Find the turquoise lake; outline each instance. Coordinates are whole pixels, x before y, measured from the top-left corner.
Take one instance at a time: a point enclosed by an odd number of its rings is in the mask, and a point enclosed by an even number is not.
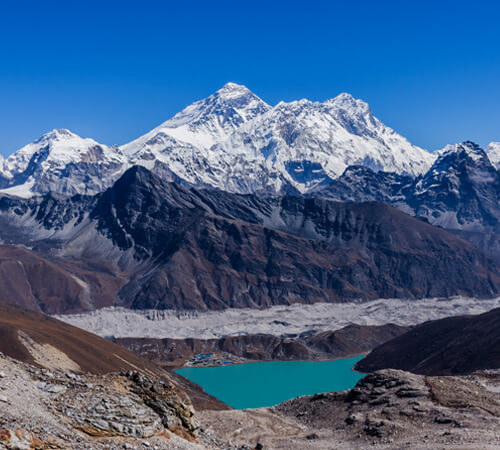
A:
[[[175,372],[202,386],[207,393],[217,398],[236,409],[255,408],[275,405],[286,400],[300,396],[332,391],[341,391],[352,388],[364,375],[353,370],[353,365],[363,357],[361,356],[330,361],[313,362],[309,361],[261,362],[214,367],[188,368],[177,369]]]

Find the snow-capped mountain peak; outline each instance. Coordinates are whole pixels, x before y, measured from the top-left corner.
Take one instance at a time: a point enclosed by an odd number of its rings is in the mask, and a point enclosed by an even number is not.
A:
[[[223,97],[228,99],[231,98],[236,98],[249,95],[254,95],[246,86],[237,84],[232,82],[228,82],[220,89],[216,93],[219,97]]]
[[[175,115],[173,118],[161,125],[161,127],[172,128],[176,128],[188,124],[193,128],[200,124],[204,120],[209,120],[214,116],[218,117],[220,126],[224,127],[227,123],[229,126],[227,131],[231,131],[236,127],[254,118],[255,116],[263,113],[270,109],[268,105],[244,86],[233,83],[227,83],[223,87],[207,98],[194,103]]]
[[[184,109],[162,124],[138,139],[120,148],[124,153],[138,159],[144,154],[149,154],[157,150],[159,144],[169,148],[177,142],[183,146],[194,146],[202,149],[206,149],[224,140],[241,125],[268,111],[271,107],[248,89],[244,86],[233,83],[228,83],[207,98],[197,101]]]
[[[485,151],[475,143],[468,141],[459,144],[449,145],[437,152],[438,157],[428,172],[414,184],[413,191],[408,202],[413,209],[416,215],[426,217],[434,224],[447,228],[476,231],[485,226],[497,226],[500,216],[498,208],[498,196],[500,192],[500,175],[491,163]]]
[[[447,158],[450,156],[456,157],[460,157],[463,159],[469,159],[477,163],[482,160],[484,163],[489,164],[490,162],[487,153],[478,145],[471,141],[465,141],[458,144],[447,145],[436,153],[438,157],[436,163],[440,160]]]
[[[468,179],[473,180],[478,183],[483,183],[490,180],[493,172],[496,172],[484,150],[476,144],[470,141],[467,141],[459,144],[447,145],[441,150],[436,152],[437,159],[429,170],[416,185],[416,195],[427,194],[431,187],[435,187],[445,183],[448,187],[452,186],[455,192],[459,191],[458,186],[463,180]],[[443,187],[440,191],[446,191]]]
[[[305,99],[288,103],[280,102],[273,108],[240,127],[224,142],[217,146],[217,152],[237,155],[241,158],[247,158],[255,166],[268,168],[264,178],[269,180],[271,190],[279,190],[287,183],[302,192],[307,191],[316,183],[340,176],[349,165],[364,165],[376,170],[391,171],[416,176],[429,168],[435,157],[426,151],[415,146],[374,117],[367,103],[361,100],[354,99],[351,95],[343,93],[333,99],[322,102],[312,102]],[[296,167],[314,167],[314,182],[312,186],[303,176],[296,178]],[[252,176],[243,169],[238,178]],[[238,164],[230,164],[234,172],[239,169]],[[226,189],[232,183],[225,182]]]
[[[160,125],[137,139],[118,148],[105,146],[91,139],[82,138],[66,129],[53,130],[17,152],[0,165],[0,188],[10,187],[30,182],[30,192],[45,192],[49,189],[67,193],[82,192],[90,193],[110,185],[125,168],[135,165],[144,166],[168,180],[196,187],[206,187],[241,193],[298,191],[304,193],[341,176],[347,167],[355,165],[414,177],[423,174],[445,150],[433,154],[416,146],[377,119],[366,102],[344,92],[324,102],[315,102],[305,99],[289,102],[281,102],[272,107],[243,85],[228,83],[211,95],[188,106]],[[89,182],[85,181],[84,168],[88,171],[90,166],[94,179]],[[488,153],[493,161],[495,152],[493,148]],[[78,182],[73,178],[77,171]],[[497,160],[500,165],[500,149]]]
[[[14,153],[4,161],[4,167],[3,176],[0,180],[0,188],[11,194],[25,196],[32,192],[44,193],[49,191],[53,191],[66,194],[85,193],[97,193],[111,184],[127,167],[127,160],[121,153],[118,147],[110,147],[100,144],[91,138],[83,138],[66,129],[54,129]]]
[[[65,165],[69,163],[87,162],[96,161],[109,157],[114,158],[118,156],[116,148],[112,150],[90,138],[83,138],[72,132],[66,129],[54,129],[12,154],[6,161],[6,165],[9,172],[14,175],[27,169],[28,166],[35,157],[39,164],[54,164],[58,166]]]
[[[336,108],[344,110],[353,114],[372,114],[369,105],[364,100],[354,98],[351,94],[344,92],[335,97],[324,102],[327,105]]]
[[[486,147],[485,151],[489,158],[491,162],[497,169],[497,170],[500,169],[500,142],[492,142]]]
[[[55,140],[68,140],[77,138],[81,139],[79,136],[67,129],[54,129],[46,133],[33,142],[36,143],[43,142],[47,142]]]

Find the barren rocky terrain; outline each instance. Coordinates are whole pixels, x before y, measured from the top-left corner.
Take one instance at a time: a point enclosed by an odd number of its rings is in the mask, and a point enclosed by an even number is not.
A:
[[[199,353],[209,352],[226,355],[226,360],[230,355],[247,361],[265,360],[326,360],[366,353],[379,345],[404,333],[410,328],[390,324],[382,326],[367,326],[351,325],[335,331],[328,331],[320,333],[305,333],[296,337],[280,337],[264,334],[229,336],[218,339],[180,339],[128,338],[116,339],[115,342],[136,354],[160,365],[171,366],[182,365],[186,360]]]
[[[322,393],[290,400],[274,407],[249,410],[231,410],[183,378],[168,372],[113,343],[44,315],[4,305],[0,307],[0,350],[10,354],[0,353],[0,448],[16,449],[39,448],[104,449],[145,448],[168,449],[305,449],[358,448],[491,449],[500,447],[500,370],[476,372],[466,376],[426,376],[390,369],[378,371],[364,377],[353,389],[339,393]],[[349,341],[349,333],[345,331],[327,335],[318,343],[316,335],[303,339],[312,347],[318,344],[320,349],[327,342]],[[246,345],[245,338],[236,338],[235,350]]]
[[[194,416],[194,410],[188,397],[179,395],[174,384],[133,371],[103,375],[95,375],[38,367],[19,362],[0,353],[0,448],[14,449],[43,448],[86,449],[129,449],[144,448],[169,449],[234,448],[222,440],[218,440],[209,433],[201,432]]]
[[[434,449],[492,449],[500,447],[500,371],[478,372],[466,377],[428,377],[390,369],[376,372],[365,377],[351,390],[339,393],[324,393],[290,400],[274,407],[249,410],[194,410],[188,398],[180,396],[172,383],[164,382],[137,371],[98,375],[30,365],[0,354],[0,448],[13,449],[40,448],[103,449],[252,449],[411,448]]]
[[[0,397],[0,448],[18,449],[41,448],[93,449],[102,448],[211,448],[232,448],[223,442],[212,439],[209,434],[202,433],[194,416],[196,408],[229,408],[221,402],[207,395],[197,386],[176,374],[167,372],[113,343],[87,332],[58,321],[42,314],[0,304]]]
[[[201,427],[229,439],[234,443],[248,443],[252,446],[259,444],[265,449],[362,449],[366,448],[457,449],[495,449],[500,447],[500,372],[478,373],[468,377],[427,377],[394,370],[384,370],[366,376],[352,390],[339,393],[326,393],[303,397],[285,402],[272,408],[239,411],[201,412],[199,416]]]

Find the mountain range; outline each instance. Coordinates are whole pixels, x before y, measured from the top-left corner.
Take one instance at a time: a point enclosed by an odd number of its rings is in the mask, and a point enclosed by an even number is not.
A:
[[[415,176],[427,171],[435,156],[413,145],[377,119],[366,103],[345,93],[324,102],[314,102],[303,100],[287,103],[281,102],[272,108],[245,87],[229,82],[222,89],[205,99],[194,103],[145,135],[120,147],[102,145],[91,139],[84,139],[67,130],[53,130],[0,162],[0,188],[25,196],[52,191],[65,194],[85,193],[92,194],[101,191],[110,185],[131,165],[141,165],[161,175],[165,179],[196,187],[209,187],[237,193],[272,192],[279,193],[291,189],[303,193],[318,185],[340,176],[349,165],[363,165],[370,168]]]
[[[122,306],[139,309],[221,309],[233,307],[264,307],[279,304],[329,302],[383,298],[416,298],[460,295],[487,297],[498,295],[500,284],[500,172],[500,144],[492,143],[484,150],[472,142],[452,145],[432,154],[417,147],[377,120],[366,103],[345,93],[321,103],[304,100],[270,106],[243,86],[229,83],[213,95],[190,106],[145,135],[124,146],[106,146],[64,130],[54,130],[0,162],[0,243],[26,246],[25,250],[3,247],[4,295],[21,305],[54,314],[92,310],[105,306]],[[48,273],[60,280],[57,296],[41,281]],[[23,264],[9,264],[12,255]]]
[[[297,101],[270,106],[246,88],[230,82],[212,96],[191,105],[145,135],[123,146],[107,146],[63,129],[51,131],[0,162],[0,406],[0,447],[143,448],[330,448],[334,442],[347,448],[385,447],[402,448],[419,441],[426,448],[447,445],[476,448],[486,442],[497,446],[500,411],[499,341],[500,299],[500,142],[483,149],[469,140],[431,153],[417,147],[375,118],[367,104],[345,93],[324,102]],[[207,355],[224,364],[254,360],[318,360],[370,352],[356,367],[369,373],[350,391],[302,396],[272,408],[234,411],[170,369]],[[92,317],[102,338],[46,315],[90,329]],[[182,336],[171,336],[173,326],[182,327]],[[456,315],[418,325],[423,319]],[[455,316],[470,312],[489,312],[474,316]],[[265,324],[266,335],[253,328]]]
[[[5,159],[0,159],[0,194],[28,197],[50,193],[66,195],[95,195],[112,186],[129,167],[138,166],[147,168],[164,180],[189,187],[263,196],[290,194],[297,196],[320,197],[340,201],[385,201],[409,214],[425,218],[431,223],[454,231],[495,258],[500,254],[500,243],[495,235],[499,229],[499,182],[500,143],[491,143],[484,151],[472,142],[450,145],[439,151],[431,153],[415,146],[374,117],[368,104],[345,93],[325,102],[297,101],[288,103],[282,102],[272,107],[243,86],[229,83],[213,95],[194,103],[145,135],[123,146],[107,146],[87,138],[82,138],[67,130],[53,130]]]
[[[25,283],[27,293],[33,292],[35,308],[53,314],[93,310],[105,306],[123,306],[134,309],[186,309],[203,310],[236,307],[257,308],[296,303],[336,302],[382,298],[415,298],[448,297],[456,295],[492,297],[500,293],[500,265],[472,245],[448,232],[404,213],[383,202],[344,203],[323,199],[288,196],[263,197],[189,188],[162,179],[143,167],[135,166],[126,171],[112,187],[97,195],[65,197],[52,193],[27,199],[9,196],[0,197],[0,237],[4,243],[26,246],[45,258],[46,263],[22,250],[5,248],[4,270],[6,298],[17,298],[9,286],[18,289]],[[56,284],[62,295],[53,295],[43,282],[43,273],[62,280]],[[23,306],[34,305],[30,296]]]

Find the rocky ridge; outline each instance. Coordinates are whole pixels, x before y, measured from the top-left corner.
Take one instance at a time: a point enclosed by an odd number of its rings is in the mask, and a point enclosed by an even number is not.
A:
[[[193,309],[200,310],[251,307],[266,307],[278,304],[332,302],[381,298],[427,298],[460,295],[494,297],[500,286],[500,268],[471,245],[445,231],[415,219],[383,203],[377,202],[355,204],[290,196],[266,197],[189,189],[163,180],[141,167],[130,168],[109,190],[95,196],[77,196],[61,199],[51,195],[26,199],[0,197],[0,237],[6,242],[25,245],[45,254],[83,261],[97,261],[99,270],[124,278],[115,301],[118,305],[134,309]],[[85,309],[92,310],[102,305],[90,302]],[[77,313],[82,306],[81,301],[72,311]]]
[[[229,336],[219,339],[180,339],[128,338],[114,339],[115,342],[142,357],[164,366],[176,366],[182,364],[197,354],[210,352],[217,354],[223,354],[225,359],[237,357],[237,361],[274,360],[325,360],[356,355],[367,352],[381,344],[402,334],[410,328],[388,324],[383,326],[367,326],[351,325],[338,330],[319,333],[304,333],[299,336],[281,337],[262,334],[238,336]]]
[[[400,175],[396,173],[375,172],[369,168],[360,166],[348,168],[340,177],[326,186],[321,186],[308,195],[342,201],[384,201],[410,214],[452,231],[495,257],[500,256],[498,237],[500,230],[500,176],[494,164],[495,160],[492,147],[485,151],[471,141],[449,146],[439,152],[435,161],[428,171],[415,178]]]

